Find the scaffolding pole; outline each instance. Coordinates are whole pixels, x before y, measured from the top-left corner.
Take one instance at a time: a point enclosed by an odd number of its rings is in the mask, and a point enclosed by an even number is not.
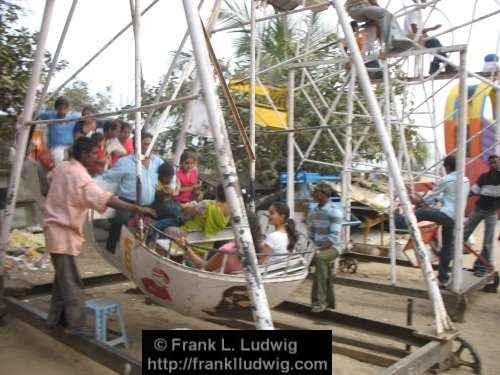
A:
[[[290,217],[295,217],[295,182],[294,159],[294,132],[289,132],[287,135],[287,181],[286,200],[290,210]],[[295,69],[290,69],[288,73],[288,101],[287,105],[288,109],[288,129],[293,131],[294,125],[294,98],[295,76]]]
[[[56,69],[57,63],[59,59],[60,52],[64,43],[71,21],[75,11],[78,0],[73,0],[72,4],[65,23],[63,30],[61,34],[60,39],[50,65],[48,74],[46,79],[41,93],[39,97],[39,101],[35,111],[36,116],[38,116],[45,99],[51,79]]]
[[[462,281],[463,240],[463,225],[464,219],[463,219],[468,191],[464,191],[465,172],[467,139],[467,100],[468,96],[466,62],[466,51],[460,51],[459,78],[459,102],[458,111],[457,141],[458,148],[456,154],[456,176],[457,174],[456,189],[454,235],[454,247],[452,290],[456,293],[460,292]]]
[[[408,194],[406,191],[404,182],[399,170],[397,160],[391,142],[384,124],[383,118],[374,93],[371,87],[370,80],[359,49],[345,11],[339,0],[332,0],[331,3],[334,7],[337,13],[340,23],[345,35],[347,44],[351,52],[351,57],[358,73],[361,88],[366,98],[369,110],[373,118],[375,129],[378,135],[387,160],[389,171],[393,178],[395,188],[399,193],[400,198],[408,224],[410,234],[416,246],[421,263],[422,271],[433,307],[436,327],[436,332],[439,336],[446,331],[454,329],[451,321],[447,314],[442,297],[439,290],[436,277],[433,271],[430,260],[426,252]]]
[[[249,74],[250,78],[250,90],[249,94],[250,106],[250,121],[249,126],[250,146],[255,156],[255,145],[256,139],[255,135],[256,129],[256,111],[255,107],[256,103],[256,73],[257,69],[256,52],[256,0],[251,0],[251,15],[250,22],[251,20],[250,41],[250,70]],[[249,207],[252,212],[255,212],[255,201],[256,179],[256,159],[250,159],[249,164],[250,181],[249,192],[250,198]]]
[[[208,114],[208,118],[215,140],[216,152],[219,170],[227,201],[231,210],[231,221],[238,249],[243,260],[248,292],[254,307],[252,311],[256,327],[262,330],[270,330],[274,328],[267,299],[257,264],[257,260],[254,243],[249,228],[248,219],[244,210],[244,205],[231,149],[227,130],[224,119],[218,105],[218,101],[213,80],[213,75],[209,68],[210,62],[204,38],[198,10],[194,5],[193,0],[183,0],[184,8],[189,29],[204,100]]]
[[[46,0],[45,7],[41,27],[38,37],[38,41],[28,88],[25,99],[23,113],[19,121],[21,126],[17,137],[16,152],[14,163],[10,176],[6,201],[5,213],[0,228],[0,319],[4,314],[6,310],[4,300],[4,262],[9,240],[9,235],[12,225],[16,204],[18,190],[25,154],[29,139],[30,127],[26,125],[26,122],[31,120],[35,106],[36,92],[39,82],[41,73],[47,38],[55,0]]]

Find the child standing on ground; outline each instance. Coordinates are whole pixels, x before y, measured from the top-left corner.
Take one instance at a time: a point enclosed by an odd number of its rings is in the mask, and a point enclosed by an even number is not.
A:
[[[198,178],[199,174],[196,165],[196,157],[194,153],[188,151],[184,151],[180,158],[180,167],[177,172],[176,175],[180,185],[179,193],[175,200],[181,203],[186,203],[192,201],[198,201],[202,199],[201,184],[199,184]]]

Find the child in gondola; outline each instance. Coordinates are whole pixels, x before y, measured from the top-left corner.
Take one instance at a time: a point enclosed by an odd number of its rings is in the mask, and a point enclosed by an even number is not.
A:
[[[193,201],[200,201],[203,196],[201,189],[201,185],[198,178],[199,174],[196,165],[196,158],[195,154],[189,151],[184,151],[180,158],[180,168],[176,171],[176,176],[180,184],[179,193],[175,199],[181,203],[185,203]]]
[[[267,235],[260,246],[258,261],[259,264],[263,264],[285,259],[286,259],[289,253],[293,250],[298,239],[298,233],[296,230],[296,225],[294,220],[290,218],[290,210],[287,204],[283,202],[275,202],[268,208],[268,213],[269,223],[274,226],[275,230]]]
[[[155,197],[152,208],[156,211],[159,221],[164,220],[165,224],[168,222],[167,226],[160,224],[161,230],[168,226],[180,226],[183,222],[181,215],[181,203],[175,200],[179,193],[179,183],[175,174],[174,168],[170,162],[166,161],[158,168],[158,181],[156,187]]]
[[[109,163],[109,157],[105,149],[105,139],[103,134],[99,132],[95,132],[90,138],[96,148],[96,159],[94,163],[89,167],[90,174],[94,176],[103,173],[106,169],[106,168]]]

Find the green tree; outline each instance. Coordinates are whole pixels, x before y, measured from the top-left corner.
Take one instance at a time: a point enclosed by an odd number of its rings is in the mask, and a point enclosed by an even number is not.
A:
[[[60,94],[61,95],[53,95],[50,100],[46,104],[46,108],[51,110],[53,107],[55,99],[59,96],[63,96],[67,98],[70,104],[70,109],[76,112],[80,112],[84,106],[90,105],[94,107],[97,112],[104,112],[112,109],[111,90],[109,86],[104,93],[99,92],[95,96],[91,95],[89,87],[87,83],[83,81],[78,80],[73,82],[70,86],[64,88]]]
[[[23,15],[23,9],[13,1],[0,0],[0,109],[12,108],[17,109],[23,107],[25,95],[28,86],[37,40],[37,33],[32,33],[26,28],[17,26],[18,19]],[[51,59],[50,53],[46,52],[45,55],[42,78],[46,77]],[[67,64],[65,61],[60,61],[56,67],[56,72],[65,68]]]
[[[332,26],[323,23],[319,14],[310,12],[305,18],[294,15],[270,19],[257,24],[257,37],[261,68],[267,68],[302,53],[307,41],[309,51],[314,52],[298,61],[304,61],[308,59],[312,61],[333,57],[344,57]],[[335,113],[347,112],[347,91],[344,82],[347,67],[343,64],[338,63],[314,67],[308,71],[316,85],[297,91],[294,96],[295,114],[295,129],[305,129],[322,125],[311,101],[325,114],[325,106],[317,93],[321,93],[328,102],[341,95],[336,104]],[[271,134],[258,128],[256,139],[257,167],[261,183],[275,184],[280,171],[286,170],[286,134],[277,132]],[[231,66],[230,77],[238,79],[248,77],[249,68],[250,32],[247,25],[236,30],[241,36],[235,40],[236,61]],[[324,130],[308,158],[339,165],[343,164],[343,155]],[[358,152],[354,157],[354,161],[380,161],[385,158],[378,137],[374,131],[369,131]],[[247,2],[235,1],[226,1],[226,7],[221,14],[225,25],[240,25],[250,19]],[[287,69],[282,66],[259,75],[260,80],[267,85],[287,87]],[[405,134],[410,153],[420,156],[416,162],[426,161],[427,152],[420,142],[421,138],[416,131],[406,129]],[[345,115],[331,115],[326,124],[332,126],[329,130],[343,145],[345,134]],[[354,141],[358,139],[366,133],[366,127],[373,127],[371,119],[355,119],[352,129]],[[297,131],[295,135],[295,140],[302,150],[306,150],[315,135],[315,131]],[[316,164],[307,164],[307,170],[329,173],[340,172],[340,168]],[[363,96],[357,95],[361,97],[360,104],[356,104],[353,113],[362,113],[367,106]],[[241,170],[246,170],[247,162],[239,149],[234,151],[240,161]],[[394,84],[394,94],[398,100],[402,100],[402,85]],[[398,131],[393,129],[393,144],[396,150],[399,140]],[[248,123],[248,108],[240,108],[243,119]],[[378,96],[383,99],[383,86],[379,84],[375,89]],[[297,72],[297,85],[300,80],[300,71]],[[238,100],[249,103],[248,95],[246,98]],[[390,69],[398,70],[397,65]]]
[[[304,41],[308,39],[308,49],[314,51],[306,58],[314,60],[335,56],[336,50],[335,35],[331,29],[323,24],[319,15],[315,13],[309,13],[305,18],[301,16],[282,16],[258,23],[256,31],[257,35],[260,70],[290,59],[303,52],[305,45]],[[279,172],[286,170],[287,141],[286,133],[274,132],[257,127],[256,142],[256,151],[257,155],[256,168],[259,172],[258,181],[260,185],[275,186],[278,180]],[[234,43],[237,59],[228,72],[231,79],[242,79],[248,77],[250,58],[250,30],[246,27],[242,27],[233,32],[239,34]],[[223,25],[232,26],[238,25],[250,19],[249,10],[247,6],[248,2],[226,1],[227,8],[221,12],[221,16]],[[296,127],[318,126],[318,119],[306,98],[298,93],[295,98],[296,114]],[[263,84],[286,88],[288,71],[284,65],[258,75]],[[318,68],[315,73],[329,78],[319,83],[320,89],[327,97],[329,92],[334,94],[335,82],[340,81],[340,76],[344,72],[338,71],[332,76],[332,68]],[[316,147],[315,154],[326,154],[322,157],[316,155],[320,160],[331,161],[336,152],[331,146],[326,144]],[[248,162],[241,148],[234,150],[240,171],[248,171]],[[312,133],[296,133],[296,141],[305,148],[312,138]],[[239,109],[245,124],[249,123],[249,108],[244,106]],[[248,103],[249,99],[247,94],[234,94],[238,102]]]

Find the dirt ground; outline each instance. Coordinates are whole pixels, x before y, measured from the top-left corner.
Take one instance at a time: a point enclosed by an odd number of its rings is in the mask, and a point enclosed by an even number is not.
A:
[[[10,316],[5,326],[0,327],[0,374],[16,373],[21,374],[55,375],[64,374],[111,374],[112,372],[75,351],[60,344],[43,333]],[[130,281],[86,290],[89,297],[110,297],[119,301],[124,312],[129,343],[129,352],[138,357],[141,355],[141,338],[142,330],[151,329],[167,329],[183,327],[194,329],[222,329],[209,321],[179,315],[173,311],[159,306],[146,304],[144,295],[124,293],[134,286]],[[498,375],[500,365],[500,294],[476,292],[469,300],[464,323],[455,323],[456,328],[474,345],[481,357],[484,375]],[[337,311],[404,325],[406,318],[407,297],[341,286],[336,286]],[[377,374],[381,368],[355,360],[345,356],[332,354],[333,373],[341,375],[360,374]],[[78,260],[82,278],[116,271],[94,251],[86,247]],[[414,299],[414,326],[419,329],[431,329],[434,323],[431,305],[428,300]],[[359,264],[357,272],[355,276],[375,280],[389,280],[389,265],[365,262]],[[420,269],[397,267],[398,281],[403,285],[424,285]],[[325,324],[293,317],[273,311],[273,318],[281,322],[310,327],[310,329],[328,329]],[[23,271],[16,274],[34,283],[50,282],[52,278],[51,268],[35,271]],[[308,302],[311,285],[310,281],[306,279],[294,294],[293,298]],[[42,296],[27,301],[46,311],[48,307],[49,296]],[[454,375],[472,374],[469,368],[451,369],[446,373]],[[465,255],[464,266],[470,266],[473,260],[473,255]],[[332,327],[334,333],[343,332],[340,328]],[[497,270],[500,265],[500,257],[496,257]],[[480,238],[478,234],[475,242],[480,243]]]

